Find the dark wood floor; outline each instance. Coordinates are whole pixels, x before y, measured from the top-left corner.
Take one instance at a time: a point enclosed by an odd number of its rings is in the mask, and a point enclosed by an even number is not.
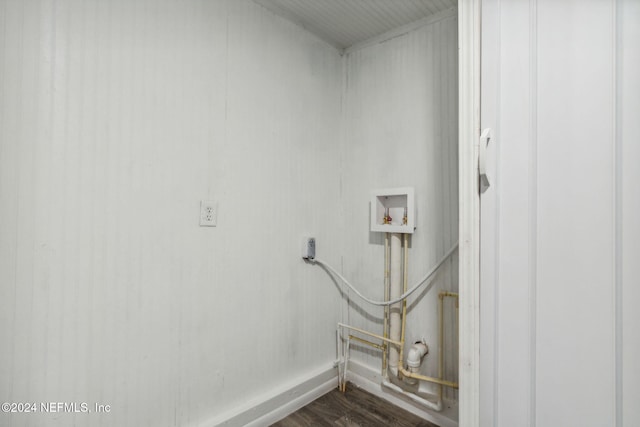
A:
[[[381,426],[408,427],[439,427],[434,424],[424,420],[388,402],[348,383],[347,393],[342,393],[336,389],[323,396],[273,425],[279,427],[333,426],[350,427]]]

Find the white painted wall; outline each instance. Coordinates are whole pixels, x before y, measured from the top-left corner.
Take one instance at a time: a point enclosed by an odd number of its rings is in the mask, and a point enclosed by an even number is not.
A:
[[[111,405],[109,414],[0,414],[0,424],[9,426],[90,424],[95,426],[208,425],[237,415],[272,397],[279,402],[289,396],[281,392],[298,385],[331,368],[335,355],[335,323],[340,320],[376,331],[381,329],[380,313],[353,300],[340,311],[341,295],[322,269],[304,264],[299,257],[301,235],[316,235],[319,253],[374,296],[382,294],[382,239],[367,232],[370,189],[406,185],[416,186],[419,215],[410,253],[412,281],[429,268],[456,240],[457,184],[456,24],[454,15],[390,40],[350,51],[344,58],[333,47],[248,0],[18,1],[0,0],[0,338],[0,401],[19,402],[85,402]],[[408,339],[427,338],[432,349],[424,371],[436,375],[436,296],[439,289],[456,290],[456,262],[448,264],[428,291],[411,300]],[[219,201],[218,227],[198,228],[199,200]],[[375,370],[380,366],[379,354],[355,351],[355,359]],[[447,363],[447,377],[455,378],[458,366]],[[447,348],[453,348],[454,335],[447,335]],[[446,320],[454,325],[453,309]]]
[[[417,229],[411,239],[409,254],[409,280],[410,286],[426,273],[457,240],[458,183],[457,174],[457,29],[455,13],[449,13],[440,20],[391,38],[347,51],[344,97],[342,210],[339,214],[345,225],[344,252],[342,264],[344,274],[358,284],[367,295],[383,300],[384,248],[384,234],[369,232],[369,199],[371,190],[407,186],[416,187]],[[440,290],[457,290],[457,254],[441,271],[431,286],[409,298],[407,332],[408,343],[425,337],[432,351],[422,366],[425,374],[437,377],[437,295]],[[343,316],[348,323],[378,333],[382,332],[383,308],[370,306],[352,295],[343,309]],[[456,321],[454,301],[447,301],[447,327],[446,350],[452,358],[446,364],[446,378],[457,379],[455,332]],[[353,360],[379,372],[381,365],[380,352],[354,346]]]
[[[494,128],[494,140],[490,146],[492,188],[482,196],[481,341],[481,426],[605,426],[628,427],[640,425],[640,373],[637,361],[640,354],[640,337],[637,333],[640,269],[636,261],[640,248],[640,196],[637,189],[640,128],[638,123],[640,59],[639,51],[640,5],[637,1],[549,1],[511,2],[487,0],[483,2],[483,60],[482,126]]]
[[[94,402],[112,405],[110,414],[0,414],[2,426],[50,425],[141,426],[195,425],[260,400],[285,385],[299,382],[318,369],[330,369],[335,356],[335,325],[339,318],[340,297],[320,269],[307,266],[299,259],[300,235],[313,232],[322,247],[340,247],[341,233],[333,219],[340,202],[339,135],[342,62],[337,50],[252,2],[243,0],[4,1],[0,1],[0,343],[0,402]],[[218,228],[198,228],[199,200],[212,199],[219,201]],[[330,262],[340,263],[337,250],[322,255]]]

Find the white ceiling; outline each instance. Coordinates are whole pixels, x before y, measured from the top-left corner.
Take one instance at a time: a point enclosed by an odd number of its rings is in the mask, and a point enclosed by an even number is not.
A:
[[[346,48],[397,28],[428,17],[439,12],[449,9],[457,5],[457,0],[253,0],[257,3],[279,15],[303,27],[340,49]]]

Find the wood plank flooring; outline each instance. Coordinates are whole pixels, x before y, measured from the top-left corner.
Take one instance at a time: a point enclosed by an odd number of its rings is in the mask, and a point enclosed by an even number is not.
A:
[[[423,419],[365,391],[349,383],[345,394],[336,389],[323,396],[273,425],[277,427],[306,427],[310,426],[353,427],[380,426],[407,427],[439,427]]]

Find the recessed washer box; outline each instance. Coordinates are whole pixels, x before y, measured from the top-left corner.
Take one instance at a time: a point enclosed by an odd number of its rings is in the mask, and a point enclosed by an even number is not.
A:
[[[390,189],[374,190],[371,194],[371,231],[376,232],[403,233],[413,233],[415,229],[416,220],[415,192],[413,187],[403,187]]]

